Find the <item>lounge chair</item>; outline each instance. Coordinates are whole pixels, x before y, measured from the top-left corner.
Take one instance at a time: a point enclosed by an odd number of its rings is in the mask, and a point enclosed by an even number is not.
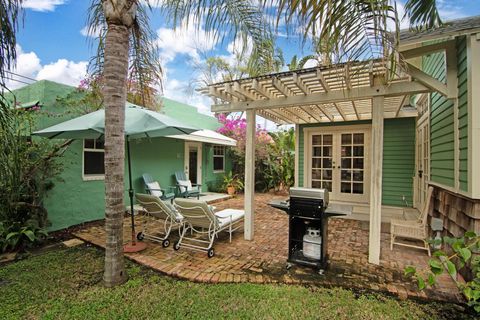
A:
[[[183,223],[183,217],[173,205],[168,201],[164,201],[154,195],[136,193],[135,197],[137,201],[145,210],[147,216],[153,217],[163,221],[163,231],[154,233],[150,233],[147,229],[148,224],[152,223],[151,219],[145,218],[143,221],[143,230],[137,234],[137,239],[140,240],[146,239],[161,243],[163,247],[168,247],[170,243],[169,237],[172,230],[180,230]]]
[[[156,196],[162,200],[169,200],[169,199],[173,200],[175,196],[175,187],[173,186],[169,186],[170,192],[166,192],[168,191],[166,189],[162,189],[158,182],[152,178],[153,177],[149,174],[146,173],[142,175],[145,185],[146,193]]]
[[[204,201],[176,198],[174,204],[184,218],[184,225],[181,232],[179,241],[174,244],[174,250],[178,250],[182,247],[189,248],[194,250],[205,251],[207,252],[208,257],[213,257],[214,253],[213,243],[220,232],[225,231],[229,232],[229,240],[231,243],[232,237],[232,233],[240,227],[244,218],[244,210],[227,209],[217,212]],[[206,235],[207,240],[195,236],[195,234],[205,237]],[[188,231],[190,231],[191,237],[186,236]]]
[[[391,250],[393,250],[393,245],[395,244],[415,248],[422,249],[427,251],[429,256],[431,256],[430,247],[427,241],[429,235],[427,222],[428,214],[431,208],[432,199],[433,187],[428,187],[427,197],[425,201],[425,205],[421,212],[419,216],[416,220],[391,220]],[[397,238],[404,238],[416,240],[420,240],[423,242],[423,246],[405,243],[396,241]]]
[[[181,197],[185,198],[192,197],[197,197],[198,200],[200,195],[201,189],[202,184],[193,184],[186,176],[185,172],[181,171],[175,172],[176,182],[177,180],[178,196]]]

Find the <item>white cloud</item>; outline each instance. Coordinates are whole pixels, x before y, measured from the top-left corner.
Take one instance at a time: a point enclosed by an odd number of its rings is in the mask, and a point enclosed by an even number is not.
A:
[[[11,70],[15,75],[11,76],[9,80],[7,80],[7,87],[10,89],[15,89],[23,86],[27,83],[31,83],[35,80],[41,80],[45,79],[69,85],[75,86],[79,84],[80,80],[85,78],[87,71],[87,62],[85,61],[75,62],[64,59],[60,59],[47,65],[42,65],[40,59],[35,52],[24,52],[20,46],[17,46],[17,62],[15,67]]]
[[[455,2],[453,1],[437,0],[437,5],[440,17],[441,17],[443,21],[447,21],[465,17],[469,14],[464,13],[462,9],[462,8],[454,4]]]
[[[210,98],[206,96],[200,94],[196,92],[190,94],[186,91],[188,91],[189,83],[175,79],[166,79],[164,83],[164,96],[170,99],[182,102],[196,107],[199,112],[209,115],[212,115],[210,108],[212,102]]]
[[[197,22],[192,19],[190,19],[187,24],[187,20],[183,21],[180,28],[179,26],[176,30],[169,28],[161,28],[157,30],[158,39],[157,41],[160,51],[160,57],[164,64],[173,61],[178,54],[182,54],[190,56],[195,61],[200,61],[200,52],[206,52],[212,50],[218,42],[211,33],[205,31]]]
[[[57,5],[58,6],[62,5],[67,1],[63,0],[25,0],[22,5],[24,8],[42,12],[49,11],[54,11]]]
[[[88,63],[85,61],[75,62],[64,59],[60,59],[55,62],[44,66],[42,68],[38,73],[36,77],[37,80],[44,80],[42,79],[50,80],[61,83],[74,86],[78,85],[80,81],[86,77],[87,71],[87,67]]]

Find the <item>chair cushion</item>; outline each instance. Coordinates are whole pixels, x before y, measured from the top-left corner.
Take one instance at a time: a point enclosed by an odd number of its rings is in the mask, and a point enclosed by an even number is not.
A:
[[[219,227],[221,228],[229,224],[231,222],[229,221],[235,222],[242,219],[245,215],[244,210],[232,209],[225,209],[223,210],[215,213],[215,215],[218,219]]]
[[[149,190],[151,195],[153,195],[157,197],[161,197],[162,195],[161,188],[158,182],[154,181],[156,182],[153,182],[147,183],[147,186]]]
[[[193,190],[192,184],[190,180],[178,180],[178,184],[183,187],[185,187],[185,188],[181,188],[184,189],[180,191],[184,192],[185,190],[186,187],[186,192],[187,191],[189,191]]]
[[[181,214],[170,201],[170,200],[166,201],[162,201],[169,210],[173,213],[175,217],[175,221],[177,222],[181,222],[184,218]]]

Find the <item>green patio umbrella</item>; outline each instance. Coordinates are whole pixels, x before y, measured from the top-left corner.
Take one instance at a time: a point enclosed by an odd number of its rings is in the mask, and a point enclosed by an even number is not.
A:
[[[160,137],[183,134],[189,134],[200,129],[182,123],[165,115],[143,108],[127,102],[125,109],[125,131],[127,151],[129,183],[129,192],[131,212],[132,228],[132,244],[136,245],[135,236],[133,198],[134,194],[132,186],[131,165],[130,147],[129,140],[148,137]],[[105,123],[105,111],[102,109],[55,125],[33,133],[32,134],[52,139],[98,139],[104,137]]]

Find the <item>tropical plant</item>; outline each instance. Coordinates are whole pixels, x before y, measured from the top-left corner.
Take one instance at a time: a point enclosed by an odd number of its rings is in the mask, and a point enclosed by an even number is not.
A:
[[[433,258],[429,260],[429,265],[427,269],[419,270],[414,266],[409,266],[405,268],[405,274],[416,279],[419,289],[422,290],[428,286],[435,287],[436,277],[445,272],[456,280],[458,270],[466,267],[471,271],[470,279],[464,283],[455,282],[467,299],[468,303],[476,312],[480,313],[480,236],[474,232],[470,231],[465,233],[462,237],[455,238],[447,237],[431,240],[430,243],[436,246],[441,245],[448,248],[451,253],[447,253],[446,251],[438,250],[433,254]]]
[[[288,130],[269,133],[273,140],[273,142],[268,147],[268,155],[265,161],[265,168],[263,171],[264,179],[266,182],[266,186],[267,190],[273,189],[276,190],[288,190],[294,183],[295,150],[295,132],[292,127]]]
[[[233,118],[224,114],[218,114],[217,118],[222,125],[217,131],[222,134],[237,140],[237,145],[229,149],[229,155],[232,161],[232,168],[233,174],[237,175],[242,181],[245,173],[245,159],[246,137],[246,118],[237,117]],[[263,173],[264,161],[266,160],[268,150],[267,146],[272,143],[272,139],[266,130],[259,127],[256,128],[255,143],[255,165],[257,169],[256,172],[256,188],[259,190],[265,190],[265,183]]]
[[[27,223],[22,224],[18,222],[11,224],[7,227],[0,223],[0,252],[13,251],[22,251],[27,248],[31,247],[40,243],[49,235],[44,229],[39,226],[38,221],[32,219],[25,222]]]
[[[30,230],[35,233],[45,227],[47,223],[47,212],[43,205],[43,201],[47,191],[53,187],[55,178],[62,171],[62,165],[57,160],[63,153],[70,140],[58,145],[42,139],[31,139],[30,134],[35,125],[35,115],[38,111],[37,107],[27,109],[11,107],[4,109],[0,112],[8,121],[6,126],[0,128],[0,139],[2,143],[0,147],[0,198],[0,221],[3,225],[0,231],[1,247],[13,250],[18,246],[23,247],[24,242],[30,239]]]
[[[236,191],[240,191],[243,190],[244,186],[241,180],[238,176],[238,174],[233,174],[231,170],[230,172],[223,176],[223,186],[224,190],[226,190],[230,187],[234,188]]]
[[[315,60],[317,56],[313,55],[308,55],[301,58],[298,58],[297,55],[294,55],[291,60],[289,64],[287,64],[289,71],[303,69],[306,63],[310,60]]]
[[[233,31],[234,38],[238,32],[245,40],[250,37],[256,45],[264,38],[265,28],[262,15],[257,6],[246,0],[182,1],[177,0],[153,1],[125,0],[94,0],[90,10],[89,29],[91,33],[100,30],[99,53],[92,66],[105,78],[103,97],[105,109],[105,185],[106,219],[105,226],[107,235],[104,280],[106,286],[110,287],[125,281],[126,277],[123,261],[123,224],[124,198],[123,189],[117,186],[124,186],[124,106],[127,96],[127,78],[133,79],[140,87],[139,92],[144,93],[142,87],[147,83],[161,83],[161,71],[153,40],[153,33],[149,30],[148,12],[151,8],[150,3],[160,4],[165,17],[175,26],[183,22],[194,21],[199,27],[201,20],[206,30],[218,38]]]

